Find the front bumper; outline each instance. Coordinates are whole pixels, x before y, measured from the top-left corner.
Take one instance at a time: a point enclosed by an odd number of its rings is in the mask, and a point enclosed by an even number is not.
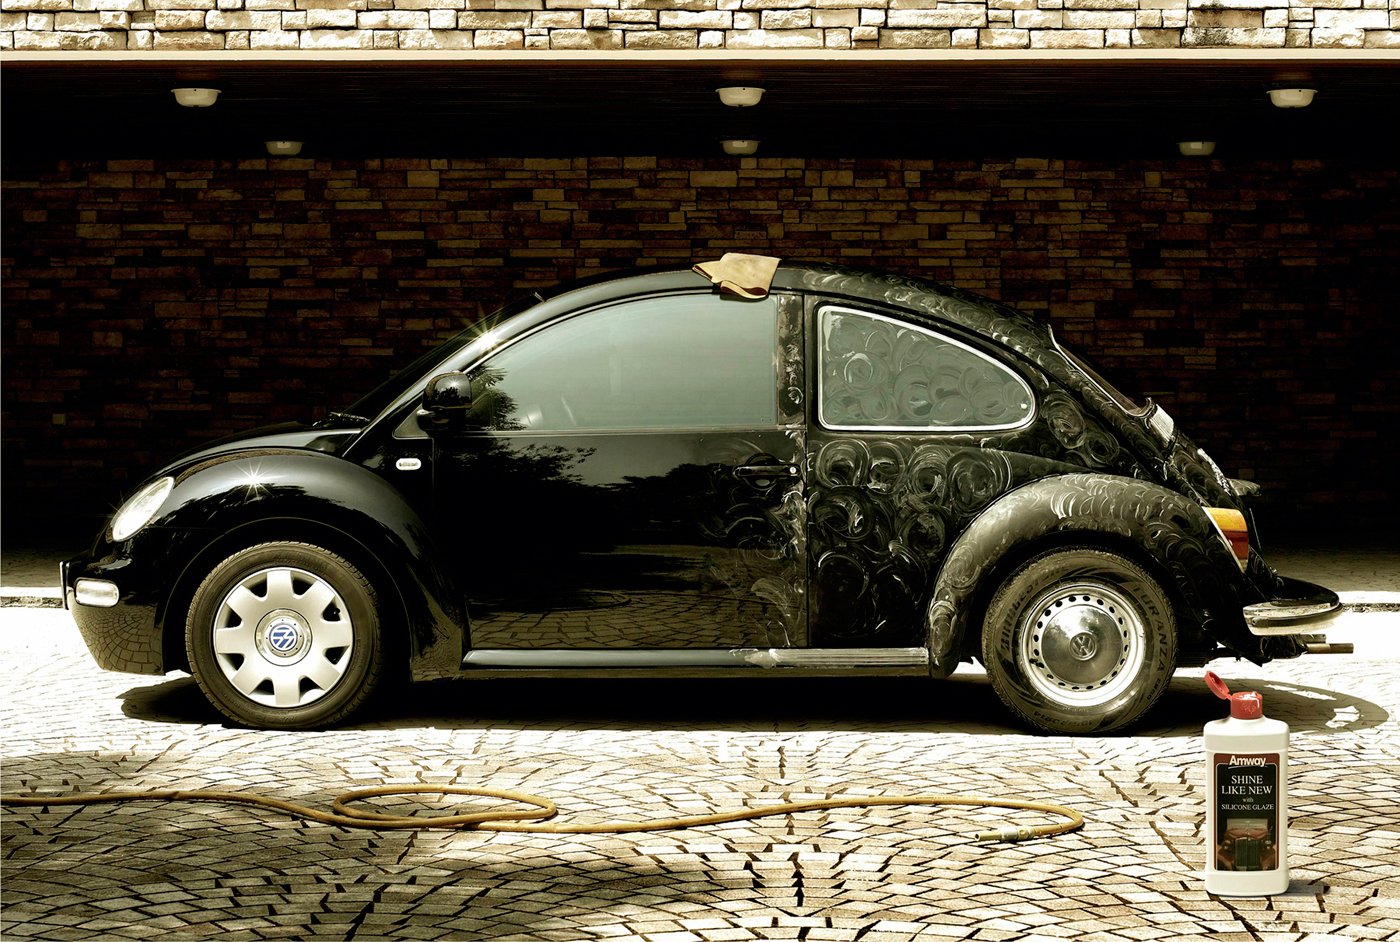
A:
[[[1281,577],[1275,599],[1244,606],[1243,612],[1246,625],[1254,636],[1284,636],[1324,633],[1342,614],[1342,606],[1336,593],[1320,586],[1299,580]]]
[[[124,560],[95,560],[85,556],[60,563],[60,576],[65,608],[69,610],[94,660],[105,670],[144,674],[161,674],[165,672],[161,631],[157,625],[155,604],[130,591],[132,584],[141,581],[133,577]],[[120,589],[120,597],[115,605],[87,605],[78,600],[76,590],[78,580],[85,577],[114,582]]]

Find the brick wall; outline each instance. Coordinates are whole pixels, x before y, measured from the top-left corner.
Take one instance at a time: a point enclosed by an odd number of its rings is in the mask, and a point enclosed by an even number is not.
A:
[[[534,286],[631,263],[688,262],[732,249],[867,264],[931,276],[1047,316],[1063,336],[1119,368],[1125,382],[1164,401],[1234,475],[1256,478],[1284,506],[1362,505],[1364,519],[1385,511],[1395,493],[1400,405],[1400,185],[1384,163],[985,160],[981,161],[594,158],[382,161],[282,160],[172,162],[124,161],[5,166],[3,210],[4,477],[7,513],[26,506],[94,508],[109,504],[162,460],[210,436],[262,423],[311,417],[346,404],[419,352],[484,312]]]
[[[1400,8],[1395,0],[3,0],[0,16],[0,49],[32,50],[562,49],[1017,48],[1329,47],[1400,48]]]

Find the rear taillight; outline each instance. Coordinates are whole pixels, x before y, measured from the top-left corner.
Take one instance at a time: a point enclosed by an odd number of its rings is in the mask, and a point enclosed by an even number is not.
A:
[[[1249,535],[1246,519],[1241,512],[1233,509],[1208,507],[1204,508],[1234,556],[1242,572],[1246,569],[1249,555]]]

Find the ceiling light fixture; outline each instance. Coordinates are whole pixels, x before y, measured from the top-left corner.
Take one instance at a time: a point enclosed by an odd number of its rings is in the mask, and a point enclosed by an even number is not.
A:
[[[185,107],[208,107],[214,104],[220,93],[220,89],[197,87],[179,87],[172,90],[178,104]]]
[[[754,155],[761,141],[753,139],[727,139],[722,141],[722,146],[725,153],[729,155]]]
[[[757,105],[765,92],[765,88],[754,86],[730,86],[716,89],[723,104],[732,107],[747,107]]]
[[[1268,95],[1273,105],[1280,108],[1303,108],[1311,104],[1316,93],[1316,89],[1308,88],[1276,88],[1268,90]]]
[[[1179,150],[1182,155],[1189,156],[1208,156],[1212,154],[1217,143],[1213,141],[1183,141],[1178,143]]]
[[[264,142],[268,153],[275,156],[294,156],[300,153],[304,143],[300,141],[282,140],[269,140]]]

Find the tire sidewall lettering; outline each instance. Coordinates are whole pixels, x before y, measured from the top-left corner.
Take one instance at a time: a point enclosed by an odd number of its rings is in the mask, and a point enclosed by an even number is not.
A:
[[[988,608],[982,642],[982,660],[996,693],[1013,713],[1037,728],[1056,733],[1110,732],[1129,726],[1149,710],[1164,690],[1176,666],[1176,624],[1168,597],[1157,581],[1132,561],[1106,550],[1088,547],[1070,547],[1044,552],[1019,567],[999,588]],[[1032,684],[1018,656],[1021,628],[1032,602],[1057,585],[1085,584],[1100,584],[1124,597],[1133,606],[1144,630],[1142,662],[1124,690],[1101,703],[1085,705],[1048,701]]]

